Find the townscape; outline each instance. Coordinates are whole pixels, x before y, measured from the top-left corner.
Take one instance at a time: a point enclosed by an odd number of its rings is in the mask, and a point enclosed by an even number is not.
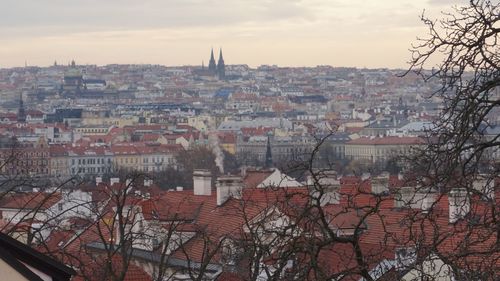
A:
[[[168,67],[140,65],[79,66],[72,62],[69,66],[33,67],[1,70],[2,90],[5,100],[2,107],[7,108],[1,115],[2,145],[6,153],[14,136],[20,145],[31,147],[23,153],[41,152],[28,163],[14,167],[5,166],[3,171],[16,173],[19,167],[32,174],[66,177],[77,176],[89,178],[110,174],[117,169],[131,169],[147,172],[154,172],[176,167],[175,157],[179,151],[204,146],[237,157],[241,165],[252,166],[264,165],[268,138],[275,165],[282,165],[291,160],[302,160],[310,154],[318,138],[327,137],[324,152],[328,154],[327,162],[342,161],[346,164],[385,171],[391,157],[425,143],[425,135],[442,108],[442,99],[426,99],[439,85],[424,83],[413,75],[398,77],[405,70],[339,68],[320,66],[312,68],[280,68],[276,66],[262,66],[254,70],[244,65],[224,65],[221,50],[218,67],[212,55],[209,67]],[[497,118],[492,120],[484,133],[491,138],[500,131],[498,114],[491,114]],[[499,158],[498,151],[493,151],[492,157]]]
[[[448,59],[439,70],[423,68],[427,53],[419,52],[407,69],[344,67],[324,65],[303,67],[233,64],[222,48],[208,48],[200,65],[170,66],[147,64],[81,64],[77,57],[70,62],[54,61],[53,65],[0,68],[0,249],[0,272],[13,267],[12,280],[105,280],[113,281],[220,280],[343,280],[370,281],[401,280],[500,280],[500,142],[500,91],[498,45],[492,44],[497,52],[483,52],[484,65],[466,57],[452,65]],[[485,1],[471,1],[472,11],[496,17],[490,21],[498,23],[498,6]],[[499,29],[490,26],[496,40]]]

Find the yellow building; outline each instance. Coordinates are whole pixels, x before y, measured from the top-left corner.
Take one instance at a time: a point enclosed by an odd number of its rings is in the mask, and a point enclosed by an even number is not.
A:
[[[49,148],[50,158],[49,175],[56,177],[61,176],[63,177],[70,176],[70,159],[68,155],[68,150],[65,146],[61,145],[51,145]]]
[[[132,145],[115,145],[110,148],[113,154],[113,168],[116,170],[137,171],[137,170],[141,171],[140,167],[141,165],[142,158],[138,151],[136,147]]]
[[[86,126],[78,127],[74,129],[75,131],[76,132],[84,136],[91,135],[107,135],[109,131],[110,131],[112,127],[108,126],[100,125],[94,125],[96,126],[88,125],[90,126]]]
[[[81,123],[85,126],[101,126],[108,127],[113,126],[117,127],[132,126],[138,124],[139,118],[135,116],[127,117],[128,118],[119,117],[121,118],[111,117],[112,118],[106,117],[96,117],[92,116],[92,117],[83,118]]]

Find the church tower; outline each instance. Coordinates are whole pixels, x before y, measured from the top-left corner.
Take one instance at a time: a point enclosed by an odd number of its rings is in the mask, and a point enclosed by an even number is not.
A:
[[[213,49],[213,47],[211,51],[211,56],[209,61],[208,70],[210,73],[215,74],[216,74],[217,70],[217,68],[214,56]]]
[[[265,159],[265,168],[271,168],[273,165],[273,160],[272,156],[270,139],[271,137],[271,133],[269,132],[267,136],[267,141]]]
[[[225,66],[223,57],[222,53],[222,49],[220,49],[220,52],[217,67],[217,74],[219,79],[221,80],[225,79]]]
[[[20,122],[26,122],[26,115],[25,111],[24,106],[22,95],[22,93],[20,93],[19,106],[17,116],[17,121]]]

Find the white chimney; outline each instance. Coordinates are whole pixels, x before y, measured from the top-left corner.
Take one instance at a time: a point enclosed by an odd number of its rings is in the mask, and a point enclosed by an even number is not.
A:
[[[120,182],[120,180],[121,179],[114,177],[110,179],[110,184],[111,186]]]
[[[181,186],[177,186],[176,189],[176,191],[183,191],[183,187]]]
[[[247,171],[248,167],[246,166],[241,166],[241,176],[244,177],[246,176]]]
[[[126,187],[129,187],[131,185],[132,181],[132,179],[126,179]]]
[[[377,194],[379,194],[388,193],[390,189],[389,188],[389,175],[381,174],[382,175],[372,178],[371,183],[371,187],[372,193]]]
[[[421,208],[424,213],[426,213],[430,211],[434,204],[436,200],[435,195],[431,193],[427,193],[423,199],[422,198],[422,203]]]
[[[449,222],[454,223],[460,219],[465,217],[469,213],[470,209],[470,199],[466,189],[462,188],[455,188],[450,191],[448,199],[449,201]]]
[[[473,182],[473,189],[480,193],[484,199],[492,200],[495,198],[494,179],[488,178],[488,176],[484,175],[479,175]]]
[[[207,195],[207,196],[211,195],[211,188],[212,190],[211,181],[211,174],[209,170],[194,170],[193,175],[193,183],[194,195]]]
[[[217,193],[217,206],[221,206],[223,204],[231,197],[240,198],[243,186],[243,183],[241,177],[235,176],[222,176],[217,179],[216,187]]]
[[[96,177],[95,182],[96,182],[96,186],[100,184],[101,182],[102,184],[102,177]]]
[[[153,181],[149,179],[145,179],[144,182],[144,186],[148,187],[152,185]]]

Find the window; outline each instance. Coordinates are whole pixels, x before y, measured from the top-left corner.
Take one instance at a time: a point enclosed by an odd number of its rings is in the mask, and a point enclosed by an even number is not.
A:
[[[63,209],[63,203],[58,203],[58,211],[62,211]]]

